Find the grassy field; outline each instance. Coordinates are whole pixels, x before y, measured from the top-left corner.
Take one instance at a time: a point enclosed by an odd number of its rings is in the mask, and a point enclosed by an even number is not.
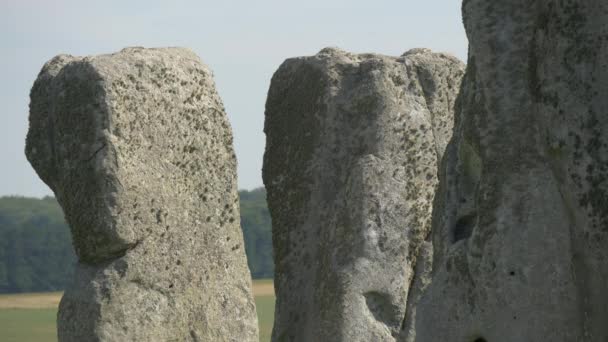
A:
[[[37,293],[33,294],[0,295],[0,341],[5,342],[56,342],[56,328],[55,324],[57,308],[61,293]],[[260,342],[270,341],[272,327],[274,316],[274,294],[272,280],[259,280],[254,282],[254,292],[260,328]]]

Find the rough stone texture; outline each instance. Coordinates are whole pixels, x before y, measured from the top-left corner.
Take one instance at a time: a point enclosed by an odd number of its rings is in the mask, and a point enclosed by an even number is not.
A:
[[[231,130],[209,69],[189,50],[177,48],[159,49],[129,48],[115,54],[81,58],[63,55],[55,57],[44,66],[31,92],[30,123],[26,151],[27,157],[42,179],[55,193],[72,231],[73,243],[79,259],[74,280],[62,298],[58,316],[59,341],[257,341],[257,322],[239,222],[239,208]]]
[[[483,341],[496,342],[531,341],[608,341],[608,164],[608,2],[601,0],[578,1],[522,0],[467,0],[463,4],[464,21],[470,44],[468,68],[457,107],[454,140],[447,149],[433,222],[434,259],[433,279],[418,308],[417,341]]]
[[[398,58],[368,54],[356,55],[328,47],[312,57],[289,59],[277,71],[272,80],[267,103],[265,129],[267,141],[263,172],[272,219],[277,299],[273,341],[394,341],[411,326],[406,318],[406,303],[417,299],[419,291],[410,291],[410,283],[423,287],[425,281],[414,279],[414,270],[425,256],[430,260],[429,242],[425,242],[430,230],[431,205],[437,180],[437,165],[452,131],[453,107],[465,66],[455,58],[421,49],[411,51]],[[407,316],[416,314],[408,309]]]

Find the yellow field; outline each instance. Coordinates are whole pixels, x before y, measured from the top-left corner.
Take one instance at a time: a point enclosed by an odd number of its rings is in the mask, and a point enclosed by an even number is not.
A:
[[[270,296],[275,296],[273,280],[256,280],[254,281],[253,282],[253,293],[255,297]]]
[[[49,293],[35,293],[0,295],[0,341],[5,342],[56,342],[55,319],[58,305],[61,298],[62,292],[53,292]],[[257,280],[252,283],[257,308],[261,342],[270,341],[270,337],[274,318],[274,289],[272,280]]]
[[[0,309],[37,309],[56,308],[58,305],[62,295],[62,292],[52,292],[48,293],[32,293],[20,294],[0,295]]]

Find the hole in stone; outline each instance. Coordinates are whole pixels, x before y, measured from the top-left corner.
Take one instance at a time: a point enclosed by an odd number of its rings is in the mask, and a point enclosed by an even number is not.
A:
[[[480,337],[480,338],[475,339],[474,342],[487,342],[485,338]]]
[[[510,271],[509,274],[510,276],[514,276],[515,274],[515,272],[514,271]]]
[[[398,327],[400,323],[399,317],[399,310],[392,302],[390,295],[374,291],[363,293],[368,308],[370,312],[376,320],[385,324],[390,327]]]
[[[475,225],[476,218],[476,214],[471,214],[460,218],[454,226],[453,231],[453,243],[465,239],[469,238],[472,234],[473,229]]]

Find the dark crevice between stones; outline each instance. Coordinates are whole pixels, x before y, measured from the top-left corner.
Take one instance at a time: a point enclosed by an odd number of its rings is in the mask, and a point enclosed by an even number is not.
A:
[[[475,214],[469,214],[458,219],[454,226],[452,230],[452,243],[455,243],[461,240],[469,238],[472,234],[474,227],[475,227],[477,215]]]

